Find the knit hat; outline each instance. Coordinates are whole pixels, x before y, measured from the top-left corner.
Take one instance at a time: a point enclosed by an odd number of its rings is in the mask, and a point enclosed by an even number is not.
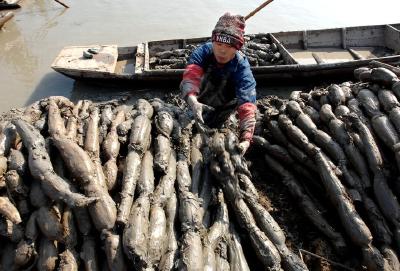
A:
[[[220,17],[212,33],[212,41],[220,42],[223,43],[228,44],[234,47],[239,50],[243,46],[244,40],[244,36],[245,20],[243,16],[237,15],[231,15],[230,13],[226,13],[221,17]]]

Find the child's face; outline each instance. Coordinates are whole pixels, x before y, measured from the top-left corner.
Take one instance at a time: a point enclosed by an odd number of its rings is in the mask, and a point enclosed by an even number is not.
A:
[[[219,64],[225,64],[227,63],[234,58],[235,55],[237,50],[236,48],[232,46],[227,44],[214,41],[213,43],[212,41],[213,48],[213,52],[216,59]]]

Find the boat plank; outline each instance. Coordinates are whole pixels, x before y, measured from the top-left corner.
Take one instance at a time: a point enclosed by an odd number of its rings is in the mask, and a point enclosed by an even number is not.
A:
[[[149,48],[148,43],[145,43],[144,53],[145,51],[144,58],[144,70],[147,71],[150,69],[149,60],[150,59]]]
[[[359,27],[347,27],[347,36],[346,43],[348,47],[353,47],[380,46],[385,47],[384,40],[384,35],[385,29],[384,25],[377,25],[379,26]]]
[[[183,45],[183,40],[181,39],[174,39],[170,40],[154,41],[147,42],[147,45],[150,51],[149,50],[149,55],[151,55],[151,56],[158,52],[163,51],[167,51],[177,49],[181,49],[182,43]]]
[[[400,24],[390,24],[391,26],[398,30],[400,30]]]
[[[283,59],[284,59],[286,64],[298,64],[298,63],[290,53],[282,44],[278,39],[275,38],[273,34],[270,34],[269,36],[272,42],[276,44],[279,50],[279,51],[282,55]]]
[[[143,73],[145,62],[145,44],[143,43],[141,43],[137,45],[137,49],[135,57],[135,74],[139,74]]]
[[[126,59],[118,61],[115,69],[115,73],[118,75],[133,75],[135,71],[135,61],[132,57],[132,59]]]
[[[397,29],[389,25],[387,25],[385,29],[385,43],[387,47],[395,51],[396,52],[400,52],[400,31]]]
[[[355,50],[353,48],[349,48],[346,50],[348,50],[351,55],[352,55],[354,59],[358,60],[359,59],[365,59],[365,57],[363,56]]]
[[[95,71],[103,73],[112,73],[114,72],[118,56],[117,45],[92,45],[90,46],[70,46],[63,48],[63,49],[54,61],[52,66],[55,68],[59,67],[65,69],[79,70],[88,71]],[[100,50],[97,54],[93,54],[93,58],[89,59],[83,57],[83,52],[91,48],[95,48]]]
[[[313,51],[312,56],[315,60],[317,63],[318,64],[322,64],[326,62],[321,58],[321,56],[314,52]]]
[[[343,49],[347,49],[347,31],[345,27],[343,27],[341,32],[342,34],[342,47]]]
[[[308,37],[307,30],[304,30],[303,33],[302,37],[303,37],[302,43],[304,51],[305,50],[309,49],[308,48]]]
[[[321,30],[313,30],[307,31],[307,40],[308,48],[313,47],[342,47],[342,32],[341,28],[339,29],[330,29],[325,31]]]
[[[288,49],[293,48],[293,49],[297,48],[307,49],[303,47],[305,42],[306,44],[306,31],[292,31],[290,32],[278,32],[270,33],[277,39]]]
[[[136,46],[122,47],[119,46],[118,49],[118,59],[122,58],[125,59],[126,57],[130,57],[134,58],[134,56],[136,52],[137,47]]]
[[[296,59],[299,64],[332,63],[337,63],[349,61],[353,60],[352,55],[346,50],[339,48],[311,48],[308,50],[303,50],[295,49],[291,50],[292,56]]]

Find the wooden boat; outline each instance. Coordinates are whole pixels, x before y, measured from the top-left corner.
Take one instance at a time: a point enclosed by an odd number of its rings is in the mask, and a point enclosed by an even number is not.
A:
[[[398,64],[400,60],[400,24],[391,24],[314,30],[296,31],[249,35],[250,38],[259,38],[266,37],[272,42],[276,44],[276,49],[283,59],[280,64],[270,64],[266,66],[252,66],[253,74],[258,82],[276,82],[281,83],[293,80],[323,80],[327,78],[350,76],[355,68],[367,65],[370,61],[375,60],[390,64]],[[54,70],[75,79],[157,81],[163,81],[180,80],[184,70],[183,68],[164,68],[158,69],[151,64],[154,56],[163,51],[187,48],[205,42],[210,38],[194,38],[144,42],[132,47],[121,47],[114,45],[69,46],[62,49],[51,66]],[[99,52],[90,59],[85,59],[82,52],[94,47]]]

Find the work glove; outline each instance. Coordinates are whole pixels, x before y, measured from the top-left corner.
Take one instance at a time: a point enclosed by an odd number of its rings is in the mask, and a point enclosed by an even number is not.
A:
[[[214,111],[214,108],[205,104],[201,103],[197,101],[197,97],[193,95],[189,95],[191,96],[188,96],[187,101],[194,115],[196,120],[200,122],[202,124],[204,124],[203,115],[202,117],[203,111]]]
[[[240,142],[238,146],[239,150],[242,156],[243,155],[244,155],[249,147],[250,146],[250,142],[247,140]]]

